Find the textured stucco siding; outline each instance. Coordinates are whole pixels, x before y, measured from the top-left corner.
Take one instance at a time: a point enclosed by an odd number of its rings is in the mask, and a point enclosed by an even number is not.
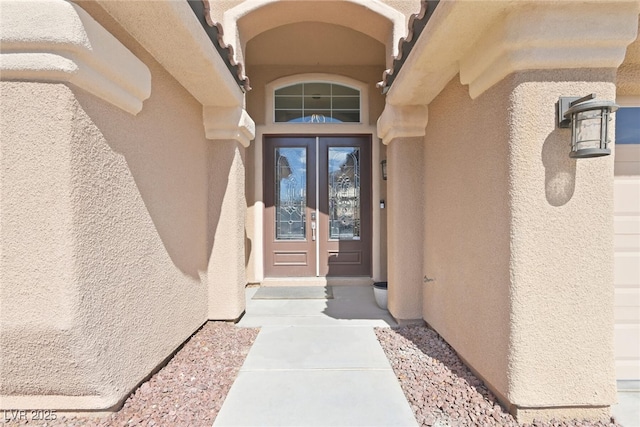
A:
[[[75,323],[73,313],[79,306],[74,279],[77,270],[75,262],[70,178],[72,174],[70,141],[73,97],[68,88],[62,84],[54,85],[1,82],[2,167],[0,181],[0,245],[2,249],[0,278],[0,393],[81,394],[93,393],[96,389],[83,384],[83,378],[91,373],[83,367],[74,366]],[[67,375],[66,381],[60,385],[42,379],[49,370]],[[25,364],[25,355],[30,355],[29,362]]]
[[[578,160],[568,157],[571,130],[556,128],[554,106],[559,97],[595,93],[599,99],[615,99],[615,70],[606,69],[563,71],[535,71],[516,73],[509,80],[513,88],[511,93],[510,180],[512,223],[511,228],[512,327],[509,400],[522,407],[602,406],[615,403],[613,344],[613,156]]]
[[[424,256],[423,316],[489,384],[496,392],[504,395],[508,389],[508,365],[510,309],[509,234],[508,147],[508,86],[499,84],[475,100],[470,99],[467,89],[455,78],[429,106],[429,119],[424,140]]]
[[[214,320],[226,320],[239,318],[245,310],[245,295],[246,275],[245,270],[246,260],[245,245],[251,247],[250,243],[245,243],[245,220],[247,208],[245,193],[245,167],[244,163],[245,151],[241,144],[235,141],[219,141],[210,142],[207,153],[209,176],[209,193],[208,216],[217,223],[209,227],[207,244],[209,259],[207,271],[209,294],[208,318]]]
[[[623,62],[617,70],[616,87],[617,95],[640,95],[640,36],[635,41],[628,46],[625,53],[625,58]],[[640,16],[638,22],[638,26],[640,29]]]
[[[612,209],[613,156],[578,160],[569,158],[570,130],[555,127],[555,104],[559,97],[595,92],[599,99],[615,99],[614,70],[532,71],[514,73],[473,101],[455,78],[430,105],[424,147],[425,252],[424,317],[489,385],[522,421],[538,416],[606,417],[615,399],[613,364],[613,258]]]
[[[120,37],[152,72],[152,94],[135,117],[79,89],[62,84],[2,82],[2,268],[2,326],[2,366],[0,391],[4,408],[105,409],[115,405],[207,319],[207,308],[208,228],[217,226],[217,218],[208,218],[209,176],[209,145],[213,142],[205,140],[201,105],[134,42],[121,33]]]
[[[421,317],[422,307],[422,263],[424,243],[423,216],[424,202],[419,190],[423,188],[423,159],[424,145],[421,138],[399,138],[387,147],[388,173],[391,178],[388,182],[388,249],[389,253],[388,264],[388,310],[401,323],[405,321],[413,322]],[[421,195],[416,197],[416,190]]]

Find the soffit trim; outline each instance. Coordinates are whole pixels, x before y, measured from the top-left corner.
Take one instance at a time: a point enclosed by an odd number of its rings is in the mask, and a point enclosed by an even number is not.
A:
[[[139,43],[196,99],[204,106],[236,107],[244,105],[244,93],[223,59],[187,1],[127,1],[95,0],[112,17]]]
[[[144,102],[151,94],[151,75],[149,69],[132,53],[79,6],[60,0],[43,2],[9,1],[3,3],[0,28],[0,39],[2,48],[0,66],[2,80],[19,80],[70,83],[134,115],[141,111]]]
[[[212,140],[234,140],[238,142],[246,148],[255,137],[255,123],[244,109],[239,107],[221,107],[205,106],[203,109],[203,120],[206,138]]]
[[[505,0],[486,2],[440,2],[407,56],[401,70],[396,75],[393,86],[388,88],[387,103],[395,105],[428,105],[456,75],[460,75],[461,83],[469,85],[470,97],[475,98],[513,72],[534,69],[569,69],[603,67],[616,68],[623,62],[626,48],[636,38],[640,1],[586,2],[548,2]]]
[[[517,8],[497,25],[493,26],[475,43],[470,52],[460,63],[460,79],[462,84],[468,84],[471,98],[475,98],[513,72],[533,69],[540,70],[589,68],[619,68],[625,57],[627,46],[637,38],[639,4],[630,2],[618,3],[584,3],[577,6],[571,3],[540,6],[534,9],[528,8]]]
[[[377,129],[378,137],[382,140],[383,144],[388,145],[393,141],[402,138],[424,137],[426,133],[426,128],[428,121],[428,107],[424,105],[398,106],[387,104],[377,123]]]

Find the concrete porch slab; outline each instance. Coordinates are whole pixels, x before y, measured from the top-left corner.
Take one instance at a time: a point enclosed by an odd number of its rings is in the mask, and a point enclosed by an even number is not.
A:
[[[246,288],[246,313],[240,321],[237,326],[248,327],[294,325],[339,325],[362,326],[393,326],[398,325],[388,311],[381,309],[376,305],[372,286],[333,286],[333,299],[291,299],[287,300],[273,299],[252,299],[258,288]]]
[[[292,286],[270,287],[259,287],[252,299],[333,299],[333,291],[331,286]]]
[[[289,326],[293,325],[300,326],[361,326],[384,327],[396,326],[396,323],[390,315],[385,319],[336,319],[325,316],[291,316],[287,317],[279,316],[249,316],[241,319],[237,326],[251,328],[255,327],[276,326]]]

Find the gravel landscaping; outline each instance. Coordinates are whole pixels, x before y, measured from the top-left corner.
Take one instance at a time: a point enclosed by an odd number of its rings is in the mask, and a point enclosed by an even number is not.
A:
[[[398,378],[403,391],[411,406],[418,422],[422,426],[520,426],[511,415],[502,408],[493,394],[471,372],[462,362],[453,349],[433,330],[421,325],[413,325],[396,328],[376,328],[375,332]],[[574,420],[570,422],[535,422],[528,426],[543,427],[566,427],[570,426],[589,427],[620,427],[615,422],[607,423],[597,423]]]
[[[183,346],[167,364],[146,382],[141,385],[126,401],[122,409],[110,416],[101,418],[75,418],[59,417],[56,421],[8,423],[10,425],[85,427],[137,426],[188,427],[211,426],[259,331],[258,329],[238,328],[231,323],[221,322],[208,322]]]
[[[192,427],[211,426],[258,333],[258,329],[239,328],[230,323],[220,322],[208,322],[184,345],[166,365],[141,386],[129,397],[120,411],[104,418],[70,418],[62,416],[55,421],[41,422],[9,422],[9,425],[88,427],[153,426]],[[595,423],[582,421],[562,422],[535,422],[530,425],[520,425],[502,408],[493,394],[472,374],[449,345],[434,331],[425,326],[414,325],[396,328],[375,328],[375,332],[390,362],[420,426],[448,427],[459,426],[608,427],[621,427],[615,423]]]

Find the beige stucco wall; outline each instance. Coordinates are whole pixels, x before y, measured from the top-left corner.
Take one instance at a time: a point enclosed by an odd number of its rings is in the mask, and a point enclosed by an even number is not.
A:
[[[131,117],[79,91],[75,94],[65,85],[3,82],[3,151],[2,244],[3,248],[2,313],[2,398],[4,408],[48,407],[58,409],[100,409],[112,407],[206,319],[206,288],[200,281],[200,273],[206,269],[206,174],[203,139],[179,133],[179,129],[171,124],[174,115],[160,103],[153,104],[153,99],[174,98],[181,109],[189,110],[189,102],[184,102],[175,87],[164,93],[161,81],[147,106],[149,115],[134,124]]]
[[[209,141],[208,151],[209,187],[207,192],[209,197],[208,212],[209,219],[217,223],[209,225],[207,246],[209,255],[209,263],[207,268],[209,292],[208,318],[215,320],[238,319],[245,310],[245,300],[244,289],[246,284],[245,263],[245,220],[247,208],[245,196],[245,170],[244,162],[245,148],[236,141]]]
[[[596,93],[599,99],[615,99],[615,70],[599,69],[549,72],[521,72],[514,77],[512,94],[511,177],[510,185],[512,222],[511,255],[512,293],[512,342],[510,400],[521,407],[609,405],[615,403],[615,388],[613,366],[613,156],[593,159],[573,160],[566,156],[570,131],[556,128],[552,119],[555,111],[552,105],[560,95],[568,93]]]
[[[468,91],[454,78],[429,107],[429,119],[424,140],[424,248],[423,279],[427,277],[423,287],[423,311],[425,320],[440,333],[473,368],[477,371],[498,391],[505,394],[508,389],[509,309],[509,263],[508,156],[508,85],[500,85],[474,101],[469,98]]]
[[[548,416],[605,417],[615,398],[613,365],[612,210],[612,157],[578,160],[568,158],[570,131],[555,126],[555,104],[559,96],[596,92],[601,99],[615,98],[614,70],[589,70],[522,72],[512,74],[473,101],[455,78],[429,106],[429,123],[426,130],[424,162],[425,170],[425,275],[434,280],[424,286],[424,319],[433,326],[522,420]]]
[[[48,391],[55,383],[41,384],[42,371],[23,365],[25,355],[30,353],[34,366],[64,372],[68,377],[58,393],[89,394],[82,378],[91,374],[86,367],[73,367],[74,336],[72,317],[69,313],[77,307],[78,301],[70,295],[67,285],[76,272],[73,245],[73,222],[69,215],[70,195],[70,144],[57,144],[57,141],[69,141],[71,133],[72,97],[64,85],[28,85],[2,82],[1,124],[2,132],[1,221],[2,265],[0,269],[0,334],[2,354],[0,366],[0,393],[6,394],[10,389],[22,394],[39,390]],[[34,102],[32,95],[41,98],[43,102]],[[45,135],[39,131],[44,128],[49,130]]]
[[[424,144],[422,138],[398,138],[387,147],[388,175],[392,177],[387,183],[388,199],[388,209],[387,240],[389,257],[388,262],[388,310],[398,322],[419,320],[422,312],[422,282],[424,238],[423,220],[424,214],[424,200],[420,191],[424,186],[424,171],[423,162]]]
[[[2,153],[0,245],[3,250],[0,271],[1,409],[38,408],[97,410],[112,408],[208,318],[208,298],[227,301],[224,313],[216,312],[218,318],[236,318],[245,309],[243,296],[244,278],[218,258],[237,233],[243,235],[242,224],[230,230],[224,227],[237,220],[233,213],[239,204],[244,208],[242,150],[238,143],[205,140],[201,105],[146,52],[99,9],[90,9],[93,16],[150,68],[153,92],[136,117],[111,105],[76,87],[59,84],[2,81]],[[218,282],[206,279],[216,277],[223,270],[235,279],[216,295],[209,295],[209,287],[218,292]],[[244,247],[237,244],[237,265],[244,266]]]
[[[625,57],[623,62],[618,69],[617,73],[616,84],[617,96],[640,95],[640,37],[627,47]],[[640,19],[639,17],[638,26],[640,29]]]

